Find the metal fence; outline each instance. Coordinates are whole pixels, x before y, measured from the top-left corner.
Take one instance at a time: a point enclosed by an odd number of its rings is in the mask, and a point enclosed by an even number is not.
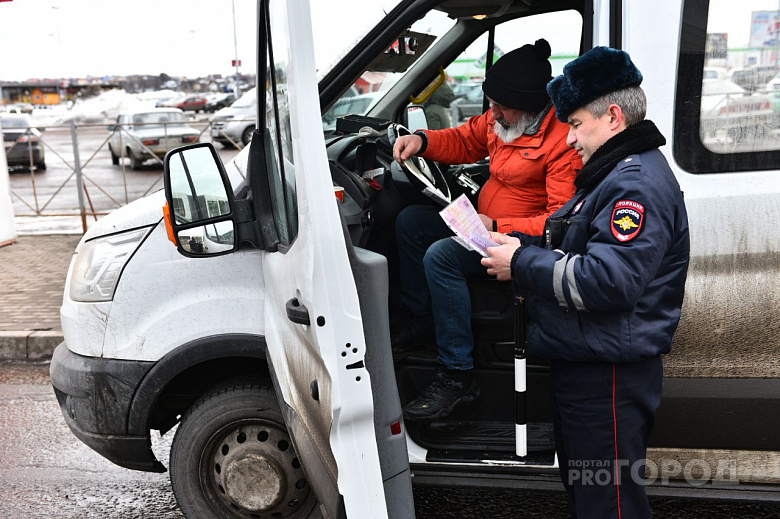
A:
[[[10,175],[10,193],[16,217],[80,217],[82,232],[86,231],[91,221],[162,187],[162,168],[165,151],[192,142],[213,142],[226,162],[245,146],[241,140],[226,134],[222,128],[223,121],[185,121],[176,123],[164,121],[87,124],[72,122],[68,124],[27,127],[3,125],[4,140]],[[148,129],[159,128],[159,136],[150,135]],[[182,133],[182,126],[190,129],[189,133]]]

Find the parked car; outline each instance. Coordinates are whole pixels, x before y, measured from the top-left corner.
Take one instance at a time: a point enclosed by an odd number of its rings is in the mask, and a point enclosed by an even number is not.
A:
[[[734,142],[741,142],[749,136],[759,136],[766,135],[774,127],[776,119],[771,100],[770,94],[751,93],[742,87],[728,80],[703,81],[701,101],[701,127],[702,135],[712,138],[717,136],[721,131]]]
[[[246,92],[230,106],[223,108],[216,112],[212,120],[211,135],[213,140],[227,147],[234,146],[238,144],[245,146],[249,143],[256,125],[256,111],[257,101],[255,87]]]
[[[160,108],[169,107],[173,107],[185,98],[180,95],[173,95],[175,96],[164,97],[157,100],[155,107]]]
[[[25,167],[29,168],[32,162],[34,169],[42,171],[46,170],[46,166],[44,154],[44,148],[40,140],[40,133],[38,129],[31,127],[28,116],[21,114],[3,114],[0,118],[2,122],[2,131],[7,163],[9,167]]]
[[[176,108],[178,108],[183,111],[192,111],[194,112],[205,111],[207,102],[208,102],[207,98],[203,96],[188,96],[173,105]]]
[[[118,165],[121,157],[129,157],[132,169],[139,169],[146,159],[156,158],[161,162],[163,157],[169,150],[183,145],[197,142],[200,131],[186,124],[184,114],[180,109],[172,108],[156,108],[142,111],[125,112],[119,115],[115,126],[110,126],[109,130],[113,131],[108,144],[113,164]]]
[[[353,96],[342,97],[322,116],[323,130],[331,130],[335,128],[336,124],[336,120],[340,117],[351,114],[356,115],[365,115],[381,97],[383,93],[377,92],[370,93]]]
[[[32,114],[33,109],[33,105],[29,103],[16,103],[0,106],[0,111],[11,114]]]
[[[472,92],[476,88],[481,89],[482,82],[469,82],[464,82],[458,83],[452,86],[454,94],[456,99],[464,97],[468,94]]]
[[[704,67],[703,72],[703,81],[716,80],[727,80],[729,75],[727,69],[720,67]]]
[[[484,93],[480,84],[474,87],[467,93],[463,96],[454,100],[451,104],[452,116],[452,121],[453,125],[459,124],[473,116],[483,114],[483,105]]]
[[[235,94],[231,93],[217,93],[219,94],[214,94],[208,98],[204,111],[213,113],[223,108],[231,106],[235,100]]]

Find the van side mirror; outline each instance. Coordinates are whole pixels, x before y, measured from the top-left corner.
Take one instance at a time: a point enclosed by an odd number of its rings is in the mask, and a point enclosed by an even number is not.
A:
[[[425,130],[429,129],[425,110],[423,106],[414,104],[409,104],[404,114],[404,125],[412,132],[422,129]]]
[[[212,143],[198,143],[177,148],[168,152],[164,159],[164,171],[165,193],[167,204],[165,214],[171,240],[175,242],[180,253],[186,256],[197,257],[211,256],[233,252],[236,248],[236,213],[232,190],[223,165]]]

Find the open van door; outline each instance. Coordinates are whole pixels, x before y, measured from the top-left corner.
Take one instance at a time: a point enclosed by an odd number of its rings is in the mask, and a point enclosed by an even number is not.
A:
[[[250,149],[249,169],[252,185],[256,213],[266,250],[262,265],[267,297],[264,312],[268,356],[283,414],[311,486],[331,517],[388,517],[375,429],[372,384],[365,362],[366,342],[356,282],[350,267],[351,244],[347,244],[340,219],[325,147],[316,77],[309,2],[305,0],[260,0],[258,18],[258,131],[254,134]],[[396,434],[402,439],[399,420]],[[408,483],[408,502],[413,497]],[[405,477],[409,480],[407,459]]]

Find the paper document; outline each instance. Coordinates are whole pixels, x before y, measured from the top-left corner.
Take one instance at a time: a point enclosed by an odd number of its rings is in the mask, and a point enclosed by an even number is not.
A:
[[[484,257],[487,257],[486,248],[500,245],[491,240],[489,233],[480,219],[478,214],[469,200],[464,194],[459,197],[441,211],[440,215],[448,226],[455,234],[454,239],[468,250],[473,250],[479,253]]]

